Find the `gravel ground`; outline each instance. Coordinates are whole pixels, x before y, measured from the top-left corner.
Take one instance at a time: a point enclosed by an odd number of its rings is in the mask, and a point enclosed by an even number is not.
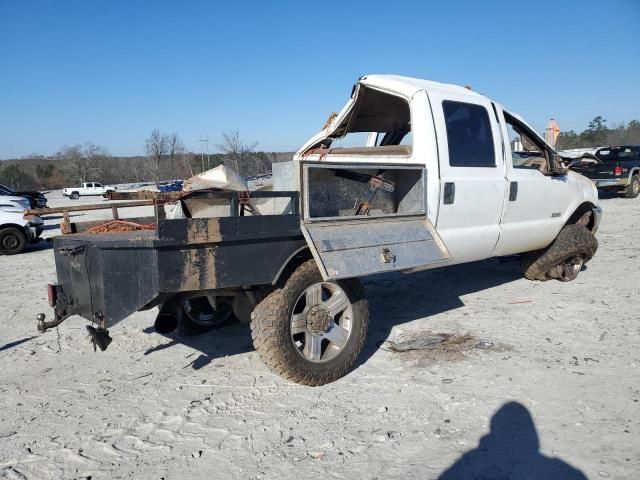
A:
[[[638,323],[640,230],[639,200],[603,199],[604,218],[598,235],[600,250],[574,283],[532,283],[521,278],[518,263],[493,260],[407,275],[385,275],[365,281],[371,305],[371,337],[359,366],[345,378],[324,387],[310,388],[288,383],[269,372],[253,350],[247,326],[237,324],[197,337],[162,336],[152,329],[155,311],[139,312],[112,329],[113,343],[105,353],[93,353],[81,318],[71,318],[57,329],[38,335],[34,315],[48,310],[45,285],[55,280],[53,253],[47,243],[15,257],[0,257],[0,396],[3,410],[0,420],[0,478],[34,479],[335,478],[355,479],[410,478],[563,478],[636,478],[640,469],[640,327]],[[384,340],[425,339],[438,332],[452,335],[436,348],[395,353]],[[55,235],[57,218],[48,218],[46,236]],[[109,210],[75,218],[81,220],[110,216]],[[51,207],[71,203],[52,193]],[[83,198],[73,204],[103,201]],[[133,209],[131,216],[144,215],[143,209]]]

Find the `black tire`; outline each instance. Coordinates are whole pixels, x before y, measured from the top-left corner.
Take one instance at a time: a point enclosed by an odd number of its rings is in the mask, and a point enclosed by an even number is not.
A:
[[[69,198],[73,200],[77,200],[80,196],[78,192],[72,192],[69,197]]]
[[[207,331],[218,327],[227,322],[233,314],[232,308],[231,304],[223,299],[210,299],[206,296],[193,296],[195,297],[185,298],[182,303],[182,320],[183,324],[188,324],[192,330],[196,330]]]
[[[353,279],[324,283],[314,260],[309,260],[297,268],[282,287],[273,291],[258,304],[252,314],[251,330],[254,347],[263,361],[273,372],[290,381],[309,386],[318,386],[333,382],[347,374],[353,367],[365,343],[368,329],[369,313],[365,292],[359,280]],[[335,286],[346,295],[350,312],[348,337],[342,346],[327,360],[312,361],[306,358],[293,339],[291,321],[294,310],[307,289],[319,284]],[[331,324],[341,322],[342,318],[335,317]],[[329,328],[325,333],[330,333],[335,326]],[[330,348],[324,345],[325,352]]]
[[[624,195],[625,198],[637,198],[640,193],[640,175],[634,174],[631,178],[630,184],[626,189]]]
[[[593,257],[598,247],[598,243],[594,234],[584,226],[576,224],[564,226],[553,243],[546,249],[538,252],[532,252],[524,255],[523,264],[525,279],[544,281],[554,278],[563,281],[570,281],[575,279],[583,265]]]
[[[17,227],[7,227],[0,230],[0,254],[5,255],[13,255],[22,253],[25,250],[28,243],[28,239],[26,233]]]
[[[166,334],[177,328],[180,335],[191,336],[202,334],[231,323],[233,319],[231,304],[226,302],[220,302],[215,310],[207,297],[203,295],[192,295],[177,295],[164,302],[159,308],[159,312],[155,326],[159,333]]]

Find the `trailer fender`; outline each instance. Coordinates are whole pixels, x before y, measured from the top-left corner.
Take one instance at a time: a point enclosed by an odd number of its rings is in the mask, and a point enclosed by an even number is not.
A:
[[[303,246],[291,254],[279,269],[272,282],[272,285],[275,286],[286,281],[290,274],[299,266],[303,263],[312,258],[312,254],[308,246]]]

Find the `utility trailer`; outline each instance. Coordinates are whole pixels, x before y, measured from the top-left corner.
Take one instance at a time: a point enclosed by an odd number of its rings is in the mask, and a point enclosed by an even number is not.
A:
[[[367,163],[350,164],[305,161],[288,163],[284,184],[291,185],[289,190],[248,192],[203,190],[152,201],[176,204],[183,218],[163,218],[162,209],[155,207],[154,229],[92,234],[87,232],[57,236],[53,240],[58,284],[48,285],[48,295],[55,317],[47,322],[43,313],[38,316],[38,329],[43,332],[75,314],[85,318],[95,347],[105,350],[111,341],[108,330],[137,311],[159,307],[155,325],[162,334],[176,329],[184,335],[202,332],[232,317],[252,324],[252,334],[257,351],[276,372],[299,383],[318,385],[332,381],[349,372],[364,343],[368,321],[366,302],[358,277],[388,271],[408,271],[446,263],[449,253],[426,216],[426,172],[424,165]],[[275,326],[273,315],[286,318],[283,329]],[[285,359],[286,372],[273,363],[274,358]],[[212,212],[216,215],[194,218],[193,212]]]

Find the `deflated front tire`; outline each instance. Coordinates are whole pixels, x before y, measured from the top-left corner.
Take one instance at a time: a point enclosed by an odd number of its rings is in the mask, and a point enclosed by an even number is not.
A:
[[[545,281],[553,278],[563,281],[572,281],[577,277],[582,268],[596,253],[598,245],[595,235],[583,225],[573,224],[564,227],[550,246],[546,249],[536,253],[532,252],[525,255],[523,265],[525,279]]]

